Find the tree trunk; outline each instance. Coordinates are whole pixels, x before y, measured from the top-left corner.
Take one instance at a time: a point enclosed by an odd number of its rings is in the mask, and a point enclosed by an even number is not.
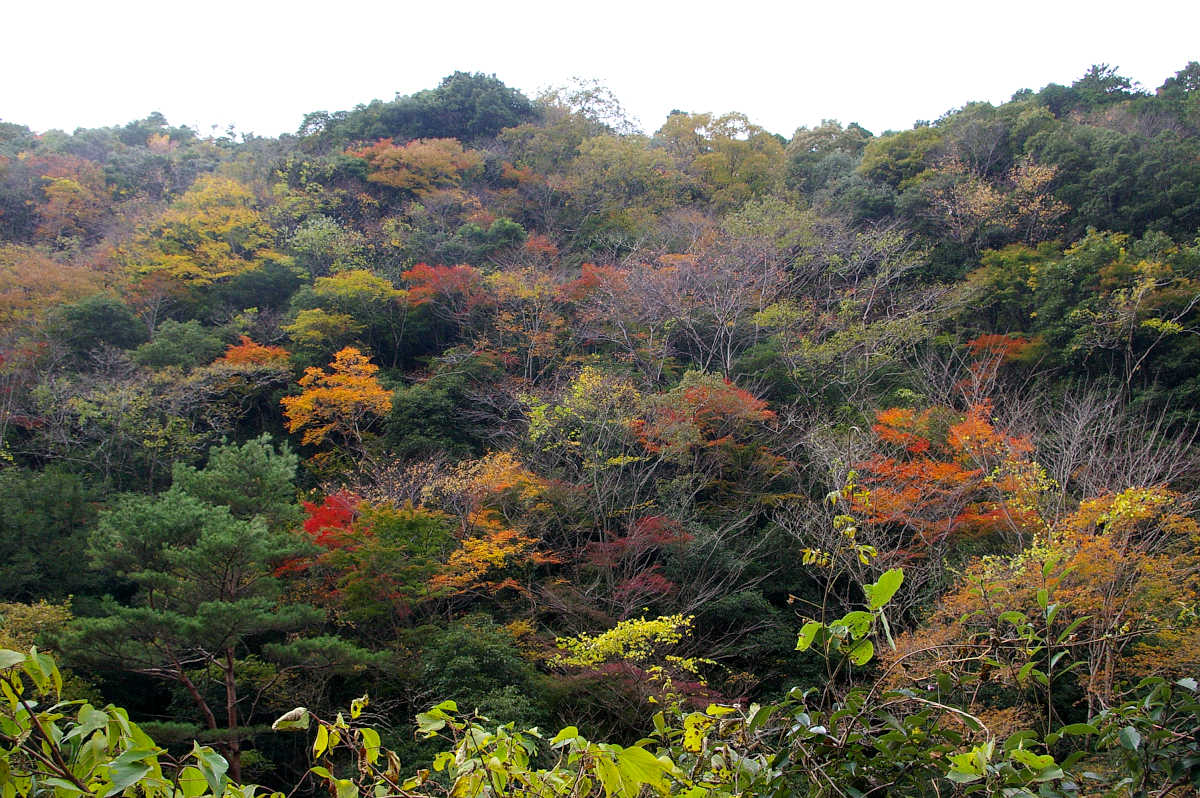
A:
[[[226,698],[226,709],[228,725],[227,757],[229,762],[229,776],[236,783],[241,783],[240,739],[238,733],[237,690],[234,669],[234,651],[229,647],[225,651],[224,675]]]

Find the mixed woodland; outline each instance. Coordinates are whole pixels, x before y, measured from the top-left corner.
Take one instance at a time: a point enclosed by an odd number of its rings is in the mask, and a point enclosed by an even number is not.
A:
[[[1100,64],[1071,84],[1017,91],[1006,103],[971,102],[906,130],[877,133],[832,119],[781,137],[739,113],[674,112],[653,132],[642,131],[603,85],[578,81],[531,98],[486,74],[453,73],[434,88],[341,111],[308,113],[294,136],[204,135],[154,114],[119,127],[40,132],[0,123],[0,795],[372,795],[1193,795],[1200,779],[1200,97],[1200,63],[1192,62],[1151,90]]]

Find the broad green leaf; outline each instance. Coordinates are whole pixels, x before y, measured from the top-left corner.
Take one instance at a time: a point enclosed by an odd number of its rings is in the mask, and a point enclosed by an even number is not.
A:
[[[871,640],[867,639],[863,639],[858,642],[850,651],[848,656],[852,663],[860,666],[865,664],[871,660],[874,654],[874,646]]]
[[[20,664],[25,661],[26,655],[21,652],[5,649],[0,649],[0,669],[7,669]]]
[[[749,734],[752,734],[768,720],[775,709],[773,705],[765,705],[751,704],[747,714],[749,718],[746,729]]]
[[[604,788],[606,796],[609,798],[613,795],[624,795],[621,775],[615,764],[607,756],[600,756],[595,761],[594,767],[596,775]]]
[[[1140,746],[1141,738],[1140,734],[1133,726],[1127,726],[1121,729],[1118,736],[1121,746],[1129,750],[1134,751]]]
[[[106,797],[116,795],[122,792],[151,772],[151,766],[141,761],[110,765],[108,769],[108,776],[110,783],[108,790],[104,793]]]
[[[449,713],[458,711],[457,704],[453,701],[444,701],[424,713],[419,713],[416,718],[419,732],[426,737],[431,737],[446,726],[450,720]]]
[[[159,751],[151,749],[134,749],[123,753],[108,765],[108,779],[110,783],[106,796],[114,795],[123,791],[150,773],[153,767],[152,762]],[[214,788],[214,793],[220,793]]]
[[[41,778],[39,784],[45,787],[47,786],[56,788],[54,794],[56,798],[65,798],[66,796],[83,795],[86,793],[71,782],[64,778]]]
[[[1039,755],[1025,749],[1018,748],[1010,751],[1010,757],[1031,770],[1040,772],[1056,763],[1052,755]]]
[[[1002,750],[1009,752],[1015,749],[1023,747],[1026,741],[1036,741],[1037,737],[1036,733],[1030,730],[1022,730],[1013,733],[1004,741]]]
[[[1066,774],[1062,768],[1053,764],[1043,769],[1033,778],[1033,782],[1037,783],[1053,781],[1064,778]]]
[[[1066,725],[1059,729],[1059,733],[1063,735],[1070,735],[1074,736],[1090,734],[1099,734],[1098,729],[1093,725],[1086,723],[1075,723]]]
[[[1019,669],[1017,677],[1018,682],[1024,682],[1028,679],[1030,674],[1036,666],[1036,662],[1033,661],[1028,662]]]
[[[957,783],[968,783],[976,781],[982,776],[983,772],[973,751],[950,756],[951,766],[948,773],[948,778]]]
[[[573,726],[569,726],[562,729],[551,739],[550,744],[553,746],[557,746],[562,743],[578,737],[579,733],[577,727]]]
[[[84,704],[80,709],[77,716],[77,725],[63,737],[63,742],[79,737],[84,737],[107,726],[109,721],[109,715],[105,712],[96,709],[89,704]]]
[[[446,726],[446,718],[440,714],[426,713],[419,713],[416,717],[419,732],[426,737],[431,737]]]
[[[822,628],[822,624],[815,621],[808,621],[801,628],[796,646],[796,650],[803,651],[807,650],[812,644],[818,631]]]
[[[627,779],[640,785],[647,784],[657,790],[665,790],[667,786],[665,775],[670,769],[645,749],[636,746],[625,749],[618,754],[618,767]]]
[[[899,569],[890,569],[881,575],[875,583],[866,587],[869,609],[874,611],[882,608],[890,601],[902,584],[903,580],[903,571]]]
[[[214,795],[221,795],[226,772],[228,768],[228,762],[219,754],[211,748],[206,746],[202,747],[194,742],[192,753],[211,790]]]
[[[380,737],[377,731],[371,728],[360,728],[359,733],[364,747],[366,757],[369,763],[374,763],[378,760],[381,746]]]
[[[848,613],[840,619],[839,623],[845,625],[850,631],[853,638],[857,639],[865,636],[870,629],[874,616],[870,613],[862,611],[853,611]]]
[[[208,785],[203,773],[198,768],[191,766],[187,766],[181,771],[179,777],[179,784],[183,794],[183,798],[196,798],[202,795],[206,792]]]
[[[44,670],[42,658],[38,656],[36,648],[31,648],[30,654],[21,665],[22,670],[27,674],[39,691],[46,691],[50,683],[50,679]]]
[[[1010,610],[1001,613],[998,618],[1002,621],[1006,621],[1018,627],[1024,627],[1028,622],[1027,617],[1022,613],[1014,610]]]

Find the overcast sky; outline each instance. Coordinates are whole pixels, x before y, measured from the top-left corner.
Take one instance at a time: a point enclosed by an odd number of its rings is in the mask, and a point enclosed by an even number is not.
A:
[[[42,130],[122,124],[156,110],[205,134],[234,124],[239,132],[269,135],[295,131],[306,111],[348,109],[359,103],[430,88],[454,70],[489,72],[533,97],[539,89],[577,76],[605,83],[650,133],[673,108],[691,111],[742,111],[758,124],[784,135],[827,118],[859,122],[874,132],[908,127],[972,100],[1006,101],[1016,89],[1074,81],[1093,63],[1107,63],[1152,90],[1191,60],[1200,60],[1200,1],[1118,3],[1051,0],[995,2],[776,2],[625,2],[480,2],[421,0],[326,2],[255,0],[194,2],[103,0],[34,3],[13,1],[0,14],[5,30],[0,50],[0,119]]]

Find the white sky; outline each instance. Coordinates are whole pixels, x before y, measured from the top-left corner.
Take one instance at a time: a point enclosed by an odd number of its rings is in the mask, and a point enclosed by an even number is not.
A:
[[[1064,0],[836,2],[786,2],[528,1],[408,0],[311,3],[307,0],[209,0],[205,2],[111,0],[13,2],[0,13],[5,32],[0,50],[0,119],[43,130],[123,124],[158,109],[174,124],[189,124],[205,134],[234,124],[239,132],[273,135],[295,131],[306,111],[351,109],[355,104],[431,88],[454,69],[491,73],[529,95],[575,76],[600,79],[652,133],[672,110],[745,112],[751,120],[785,136],[825,118],[859,122],[874,132],[905,128],[973,100],[1005,101],[1017,89],[1074,81],[1093,63],[1110,63],[1151,90],[1200,54],[1200,2],[1193,0],[1122,2]]]

